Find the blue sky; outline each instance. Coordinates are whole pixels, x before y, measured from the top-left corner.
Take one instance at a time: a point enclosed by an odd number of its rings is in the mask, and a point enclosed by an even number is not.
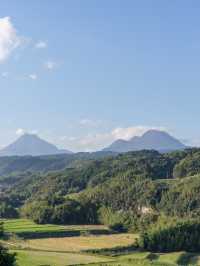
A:
[[[173,1],[143,0],[139,1],[127,0],[104,0],[100,1],[94,0],[61,0],[57,1],[37,0],[32,1],[18,0],[9,0],[1,2],[0,17],[0,119],[1,123],[0,138],[0,147],[5,146],[24,132],[34,132],[59,146],[75,150],[92,150],[99,149],[118,138],[127,139],[134,135],[141,134],[149,128],[160,128],[168,131],[191,144],[200,144],[200,124],[198,123],[200,111],[199,101],[200,97],[200,2],[196,0],[191,2],[182,0]]]

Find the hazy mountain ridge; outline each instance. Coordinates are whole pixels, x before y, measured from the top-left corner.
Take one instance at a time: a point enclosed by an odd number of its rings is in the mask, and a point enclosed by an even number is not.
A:
[[[54,145],[40,138],[36,135],[32,134],[24,134],[18,139],[0,151],[0,156],[24,156],[28,155],[35,156],[43,155],[64,154],[72,154],[72,152],[68,150],[60,150]]]
[[[104,149],[104,151],[123,152],[142,150],[146,150],[145,149],[149,150],[166,151],[181,150],[186,148],[186,146],[177,139],[170,135],[166,132],[157,130],[149,130],[140,137],[136,136],[134,137],[129,140],[118,140],[114,142],[108,147]]]
[[[118,139],[114,142],[108,147],[102,150],[104,152],[117,152],[117,153],[133,151],[144,150],[156,150],[162,152],[177,150],[181,150],[187,147],[177,139],[167,133],[167,132],[155,130],[149,130],[140,137],[139,136],[135,136],[129,140]],[[68,150],[59,149],[54,145],[42,139],[36,135],[32,134],[24,134],[14,142],[9,145],[0,151],[0,156],[38,156],[45,155],[68,154],[74,153]]]

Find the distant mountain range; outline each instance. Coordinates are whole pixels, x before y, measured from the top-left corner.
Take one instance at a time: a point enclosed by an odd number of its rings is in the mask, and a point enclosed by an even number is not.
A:
[[[181,150],[187,147],[178,140],[167,133],[167,132],[155,130],[149,130],[140,137],[136,136],[128,140],[123,140],[119,139],[114,142],[107,148],[103,149],[103,152],[113,152],[118,153],[131,151],[146,150],[156,150],[162,152],[177,150]],[[66,150],[60,150],[54,145],[40,138],[36,135],[32,134],[24,134],[14,142],[6,147],[0,151],[0,156],[24,156],[28,155],[33,156],[47,155],[66,154],[72,154],[73,152]]]
[[[186,148],[186,146],[177,139],[173,137],[166,132],[157,130],[149,130],[140,137],[136,136],[132,138],[129,140],[123,140],[119,139],[114,142],[108,147],[104,149],[104,151],[121,152],[135,151],[142,150],[156,150],[162,152],[177,150],[181,150]]]
[[[56,146],[40,138],[36,135],[32,134],[25,134],[20,137],[20,138],[0,151],[0,156],[22,156],[29,155],[33,156],[44,155],[64,154],[68,154],[72,153],[71,151],[58,149]]]

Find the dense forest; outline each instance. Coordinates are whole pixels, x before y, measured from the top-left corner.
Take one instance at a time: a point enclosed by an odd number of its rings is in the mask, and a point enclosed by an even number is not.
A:
[[[53,156],[45,157],[46,163],[49,167],[44,171],[35,170],[34,166],[14,172],[1,176],[2,183],[0,210],[0,216],[5,218],[20,217],[27,217],[41,224],[49,223],[62,224],[107,224],[112,230],[121,231],[143,232],[138,245],[142,248],[153,250],[158,246],[163,250],[177,250],[191,246],[190,250],[194,250],[189,242],[185,247],[185,240],[181,238],[183,243],[173,248],[170,241],[174,236],[173,231],[188,232],[200,232],[198,218],[200,211],[200,149],[185,149],[187,150],[162,154],[156,151],[150,151],[146,150],[121,154],[98,154],[99,157],[88,155],[84,158],[83,153],[76,159],[70,159],[66,164],[66,157],[60,156],[63,170],[58,171],[56,166],[52,171],[52,166],[59,165],[59,157],[55,156],[55,160],[53,164]],[[165,239],[164,243],[169,243],[169,246],[162,247],[157,239]],[[42,158],[34,158],[35,162]],[[172,232],[172,238],[168,232]]]

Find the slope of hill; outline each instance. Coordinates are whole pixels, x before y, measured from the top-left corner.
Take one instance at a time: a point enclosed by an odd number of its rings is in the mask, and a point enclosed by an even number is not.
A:
[[[200,200],[199,196],[200,180],[199,176],[200,172],[200,165],[192,163],[200,159],[200,149],[189,149],[187,150],[165,154],[161,154],[156,151],[139,151],[126,153],[95,160],[89,160],[75,168],[70,168],[52,173],[44,174],[35,173],[22,176],[19,180],[12,184],[0,194],[1,202],[5,202],[14,207],[23,207],[24,214],[42,223],[49,222],[61,223],[70,217],[86,217],[82,214],[88,213],[87,220],[77,220],[77,222],[97,222],[97,216],[102,207],[105,212],[104,219],[110,217],[109,221],[115,220],[125,223],[131,224],[135,226],[142,224],[143,214],[143,210],[157,214],[162,212],[170,216],[176,215],[184,217],[197,217],[200,211]],[[186,177],[191,174],[196,176],[191,177]],[[179,178],[174,178],[175,174]]]
[[[122,152],[134,151],[148,149],[146,150],[151,150],[151,149],[163,152],[177,150],[181,150],[186,148],[186,146],[176,139],[167,133],[163,131],[153,130],[149,130],[140,137],[137,136],[127,141],[125,140],[118,140],[113,143],[108,147],[104,149],[105,151]]]
[[[28,176],[28,172],[31,173],[45,173],[53,171],[61,171],[66,168],[72,168],[80,167],[84,165],[89,163],[91,160],[98,159],[106,157],[115,156],[115,153],[109,152],[96,152],[92,153],[87,153],[65,154],[50,155],[42,156],[12,156],[0,157],[0,180],[6,180],[10,179],[10,181],[14,181],[14,179],[18,178],[22,175]]]
[[[80,167],[69,168],[55,173],[50,173],[47,175],[42,175],[37,178],[33,175],[26,176],[13,185],[12,192],[17,195],[23,195],[23,198],[31,196],[31,197],[36,198],[41,196],[44,197],[50,194],[55,194],[64,195],[72,193],[76,193],[88,188],[93,188],[110,180],[121,177],[133,179],[138,176],[143,179],[160,179],[173,178],[173,169],[175,164],[177,163],[174,159],[160,153],[156,151],[137,151],[118,155],[106,157],[96,160],[85,161],[85,163],[81,160],[82,164],[79,164]],[[72,166],[71,162],[69,166]]]
[[[25,134],[22,136],[13,143],[9,145],[0,151],[0,156],[23,156],[27,155],[36,156],[43,155],[62,154],[68,154],[73,152],[66,150],[59,150],[55,145],[51,144],[44,140],[33,134]]]

